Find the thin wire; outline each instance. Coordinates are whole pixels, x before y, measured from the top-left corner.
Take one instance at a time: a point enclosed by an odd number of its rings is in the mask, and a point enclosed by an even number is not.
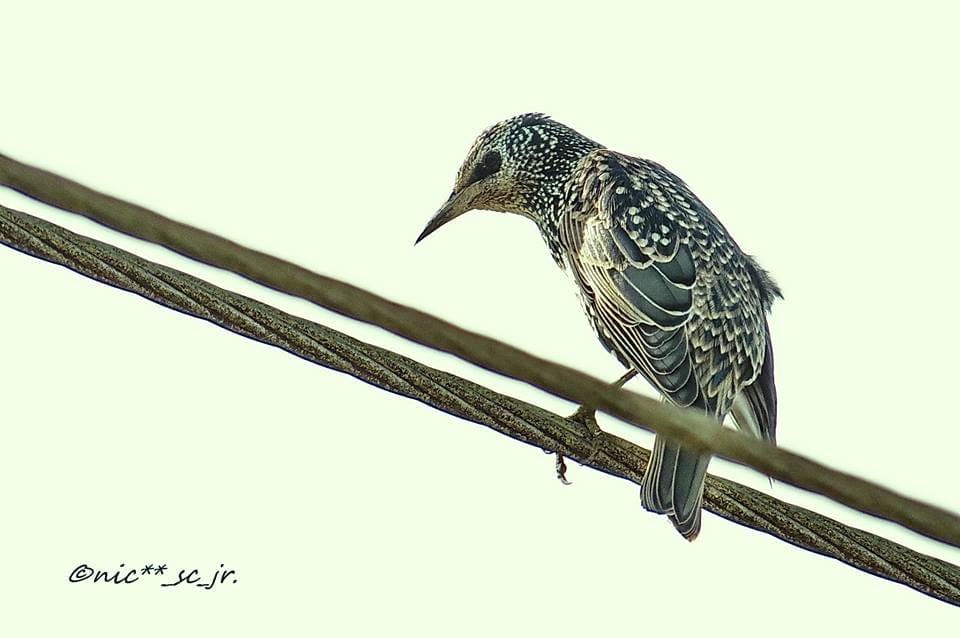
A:
[[[289,314],[184,273],[141,258],[113,246],[77,234],[43,220],[0,206],[0,243],[30,255],[65,267],[95,280],[134,293],[163,306],[202,319],[243,336],[279,348],[324,367],[343,372],[375,386],[418,401],[542,449],[556,451],[597,470],[640,484],[650,452],[628,441],[605,433],[596,441],[583,425],[390,351],[367,344],[326,327]],[[865,531],[854,528],[817,513],[784,502],[738,483],[710,475],[705,484],[705,509],[735,523],[758,530],[809,551],[828,556],[870,574],[896,582],[953,605],[960,605],[960,568]],[[420,454],[437,453],[426,447]]]
[[[802,456],[723,427],[703,413],[686,410],[627,391],[573,369],[534,356],[499,341],[463,329],[428,314],[388,300],[360,288],[317,274],[285,260],[237,244],[217,235],[162,216],[150,210],[98,192],[54,174],[0,155],[0,183],[34,199],[84,216],[128,235],[156,243],[200,262],[231,271],[264,286],[302,298],[347,317],[370,323],[413,341],[449,353],[494,372],[526,382],[545,391],[580,404],[594,406],[637,427],[655,431],[687,447],[712,453],[752,468],[780,481],[823,495],[855,509],[896,523],[924,535],[960,548],[960,517],[945,509],[907,497],[882,486],[826,466]]]

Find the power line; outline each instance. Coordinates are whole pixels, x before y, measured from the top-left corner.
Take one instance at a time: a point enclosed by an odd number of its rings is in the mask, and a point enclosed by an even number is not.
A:
[[[945,509],[907,497],[882,486],[826,466],[802,456],[723,427],[702,413],[681,409],[620,388],[573,369],[534,356],[502,342],[463,329],[435,317],[265,253],[251,249],[204,230],[169,219],[143,207],[98,192],[60,176],[0,155],[0,183],[34,199],[84,216],[128,235],[156,243],[200,262],[230,271],[262,285],[305,299],[350,318],[370,323],[423,345],[449,353],[494,372],[526,382],[552,394],[582,404],[594,406],[633,425],[660,433],[687,447],[708,452],[753,468],[783,482],[823,495],[852,508],[894,522],[923,535],[960,548],[960,517]]]
[[[530,445],[560,453],[596,469],[640,484],[650,452],[610,433],[594,440],[581,424],[442,371],[425,366],[409,358],[357,340],[319,324],[292,315],[171,268],[156,264],[113,246],[74,233],[44,220],[0,206],[0,243],[194,317],[201,318],[235,333],[279,348],[324,367],[346,373],[382,389],[417,400],[448,413],[485,426]],[[801,548],[838,560],[866,572],[910,587],[927,595],[960,606],[960,568],[951,564],[803,508],[797,507],[732,481],[710,475],[705,488],[705,509],[726,519],[766,533]]]

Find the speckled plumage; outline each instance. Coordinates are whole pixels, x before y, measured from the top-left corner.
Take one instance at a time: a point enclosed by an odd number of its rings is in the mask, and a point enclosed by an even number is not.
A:
[[[739,427],[767,440],[775,440],[776,400],[771,342],[765,314],[780,291],[766,272],[736,244],[719,221],[678,177],[656,163],[614,152],[541,114],[525,114],[494,125],[479,135],[461,168],[450,200],[420,238],[468,209],[481,208],[521,214],[535,221],[556,263],[571,273],[588,316],[602,344],[625,365],[640,372],[670,403],[703,409],[721,420],[732,413]],[[651,463],[643,482],[643,501],[646,508],[669,515],[679,531],[689,539],[699,532],[703,480],[709,458],[687,451],[658,436]]]

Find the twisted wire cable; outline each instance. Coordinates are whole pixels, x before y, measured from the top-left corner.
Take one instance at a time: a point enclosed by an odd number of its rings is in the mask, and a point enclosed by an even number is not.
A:
[[[209,322],[240,335],[283,350],[324,367],[347,374],[379,388],[417,400],[442,411],[489,428],[535,447],[560,453],[587,466],[640,485],[649,457],[649,451],[621,438],[603,432],[598,440],[581,424],[448,373],[424,365],[402,355],[360,341],[322,325],[295,316],[174,269],[151,262],[106,243],[91,239],[30,215],[0,206],[0,243],[24,253],[67,268],[95,280],[138,295],[163,306]],[[726,479],[709,474],[704,495],[704,509],[730,521],[757,530],[814,553],[833,558],[862,571],[907,586],[929,596],[960,607],[960,570],[957,566]]]

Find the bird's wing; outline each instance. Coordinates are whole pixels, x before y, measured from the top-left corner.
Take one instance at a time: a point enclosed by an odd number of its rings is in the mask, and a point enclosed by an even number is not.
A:
[[[561,242],[566,248],[569,267],[587,299],[585,303],[602,342],[624,362],[637,369],[673,403],[683,406],[696,405],[721,417],[729,411],[737,394],[759,376],[766,344],[764,309],[748,270],[749,261],[710,212],[680,179],[659,165],[601,148],[587,155],[567,183],[561,225]],[[763,399],[763,392],[751,398]]]

